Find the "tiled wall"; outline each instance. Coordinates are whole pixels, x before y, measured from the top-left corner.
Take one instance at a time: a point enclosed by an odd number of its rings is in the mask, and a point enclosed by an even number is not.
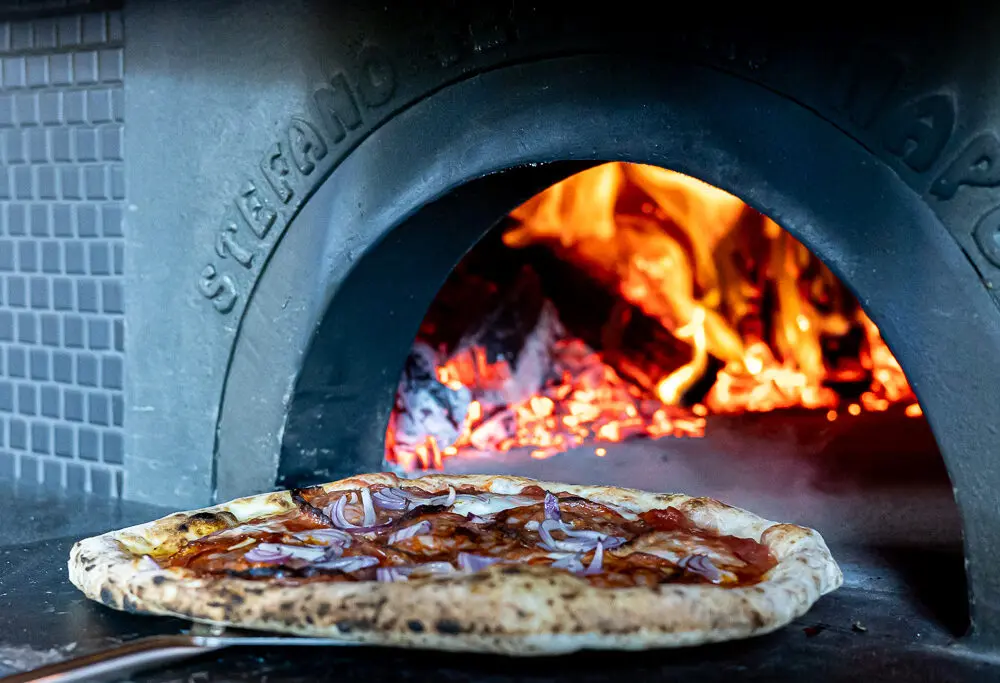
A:
[[[53,488],[80,489],[115,497],[122,489],[123,433],[123,104],[123,31],[120,11],[81,11],[38,19],[0,21],[0,478],[15,478]]]

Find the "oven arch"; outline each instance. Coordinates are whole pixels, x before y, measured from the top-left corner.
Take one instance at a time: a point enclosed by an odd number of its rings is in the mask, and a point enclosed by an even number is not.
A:
[[[974,631],[984,640],[1000,640],[1000,576],[990,568],[992,550],[1000,546],[1000,517],[993,492],[1000,489],[1000,468],[989,462],[1000,406],[990,399],[989,379],[1000,376],[1000,315],[975,268],[926,202],[880,159],[817,114],[763,87],[712,69],[649,58],[591,55],[543,60],[498,69],[441,89],[383,124],[340,164],[298,214],[261,277],[242,322],[227,376],[217,431],[215,486],[219,499],[272,487],[278,476],[308,470],[319,480],[379,466],[386,422],[401,364],[424,310],[453,264],[490,224],[468,220],[442,227],[440,217],[450,212],[492,212],[493,218],[580,166],[571,163],[622,160],[654,164],[696,176],[734,194],[776,220],[823,259],[856,294],[903,365],[938,439],[962,512]],[[376,307],[361,306],[351,293],[389,263],[411,263],[420,243],[437,257],[433,264],[383,277]],[[517,182],[490,183],[490,176],[513,169]]]

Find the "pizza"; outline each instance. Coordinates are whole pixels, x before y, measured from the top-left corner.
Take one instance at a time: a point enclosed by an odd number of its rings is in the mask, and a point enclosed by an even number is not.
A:
[[[611,487],[559,484],[509,476],[437,475],[404,480],[386,472],[357,476],[316,487],[256,495],[82,540],[71,549],[69,579],[90,598],[125,611],[178,616],[201,622],[381,645],[522,655],[563,653],[584,649],[637,649],[692,645],[767,633],[805,613],[820,596],[841,586],[842,574],[820,535],[812,529],[770,521],[712,499]]]

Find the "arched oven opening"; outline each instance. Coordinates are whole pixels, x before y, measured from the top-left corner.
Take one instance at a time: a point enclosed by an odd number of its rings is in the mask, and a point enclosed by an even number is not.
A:
[[[611,162],[577,173],[531,197],[496,224],[456,266],[424,315],[401,376],[385,439],[385,467],[408,476],[431,471],[520,474],[542,479],[708,494],[772,517],[817,526],[830,540],[856,543],[954,543],[961,533],[944,466],[918,400],[897,360],[851,290],[818,257],[775,222],[731,194],[683,174],[648,165]]]
[[[361,471],[388,469],[410,477],[437,470],[456,473],[509,473],[557,481],[596,483],[712,496],[770,518],[814,526],[824,534],[855,583],[915,590],[920,606],[955,636],[968,628],[959,516],[937,444],[904,371],[850,287],[788,231],[732,194],[684,174],[644,164],[564,162],[516,169],[473,180],[409,216],[359,261],[334,295],[306,358],[282,437],[278,486],[305,485]],[[394,301],[386,315],[375,315],[371,308],[378,301]],[[932,576],[947,576],[948,591]]]

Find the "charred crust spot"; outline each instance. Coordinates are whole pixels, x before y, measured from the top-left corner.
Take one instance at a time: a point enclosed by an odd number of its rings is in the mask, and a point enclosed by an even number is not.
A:
[[[132,600],[126,596],[127,597],[123,597],[122,606],[125,611],[130,613],[134,613],[138,611],[138,605]]]
[[[315,621],[312,615],[308,614],[306,614],[304,618],[305,622],[310,625],[314,625]]]
[[[187,522],[185,522],[176,527],[179,532],[185,533],[189,531],[189,526]]]
[[[518,618],[524,619],[528,617],[528,612],[520,608],[516,608],[516,614]]]
[[[751,623],[753,627],[757,629],[761,628],[765,625],[765,621],[762,615],[755,610],[750,612]]]
[[[546,605],[550,607],[553,606],[554,606],[555,602],[554,599],[550,598],[549,597],[546,601]]]
[[[295,603],[291,601],[287,601],[280,604],[278,609],[283,612],[289,612],[294,611]]]
[[[441,619],[436,622],[435,627],[438,632],[443,634],[454,635],[461,633],[461,626],[459,622],[453,619]]]
[[[564,600],[570,601],[578,597],[580,593],[577,591],[573,591],[569,592],[563,593],[559,596]]]
[[[161,585],[167,581],[167,577],[163,575],[157,575],[152,578],[152,583],[155,585]]]
[[[361,619],[343,619],[336,622],[336,626],[341,633],[349,633],[356,630],[368,630],[372,627],[369,621]]]
[[[425,629],[424,623],[416,619],[407,621],[407,626],[412,632],[417,633],[422,633]]]
[[[317,607],[316,612],[319,617],[324,617],[328,615],[331,611],[331,607],[329,603],[320,603]]]
[[[111,590],[107,587],[103,587],[100,592],[100,598],[101,602],[109,606],[114,606],[114,596]]]
[[[189,521],[204,521],[213,522],[219,519],[215,513],[207,512],[200,512],[194,514],[189,517]]]
[[[500,570],[502,574],[507,575],[516,575],[522,573],[522,569],[517,566],[508,566]]]

